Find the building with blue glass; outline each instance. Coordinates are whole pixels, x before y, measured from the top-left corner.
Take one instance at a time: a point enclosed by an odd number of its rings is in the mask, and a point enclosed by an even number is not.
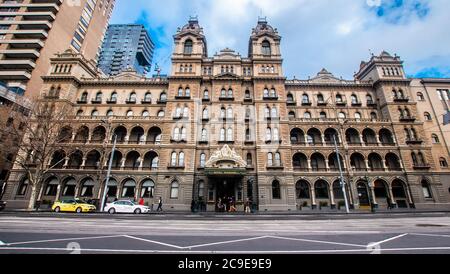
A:
[[[115,24],[108,27],[100,53],[98,65],[103,72],[108,75],[116,75],[125,70],[132,69],[136,71],[140,74],[145,74],[150,71],[154,49],[154,44],[150,35],[143,25],[135,24]]]

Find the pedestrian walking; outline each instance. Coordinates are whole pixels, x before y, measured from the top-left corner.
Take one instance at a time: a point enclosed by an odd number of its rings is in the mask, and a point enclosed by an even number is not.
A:
[[[140,198],[139,203],[139,205],[143,206],[144,204],[145,203],[143,198]]]
[[[163,203],[162,201],[162,197],[160,197],[158,201],[158,206],[157,211],[163,211],[162,207]]]

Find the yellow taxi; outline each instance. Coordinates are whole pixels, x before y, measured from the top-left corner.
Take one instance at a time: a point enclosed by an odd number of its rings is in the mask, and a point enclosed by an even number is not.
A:
[[[96,211],[96,207],[80,199],[67,199],[69,200],[64,200],[55,202],[52,207],[52,211],[57,212],[74,212],[79,213],[88,212],[92,212]]]

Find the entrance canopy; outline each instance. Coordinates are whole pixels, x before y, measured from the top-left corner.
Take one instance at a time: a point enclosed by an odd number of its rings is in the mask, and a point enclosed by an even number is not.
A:
[[[205,172],[207,176],[214,177],[222,177],[226,176],[235,177],[241,177],[245,175],[247,163],[242,158],[234,149],[231,149],[228,145],[224,145],[223,149],[219,149],[215,152],[212,155],[205,165]]]

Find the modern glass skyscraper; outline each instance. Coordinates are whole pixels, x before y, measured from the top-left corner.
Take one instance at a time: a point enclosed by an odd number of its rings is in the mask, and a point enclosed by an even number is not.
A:
[[[143,25],[133,24],[116,24],[108,27],[100,54],[98,65],[103,72],[108,75],[116,75],[125,70],[131,68],[135,70],[140,74],[145,74],[150,71],[154,49],[154,44],[148,32]]]

